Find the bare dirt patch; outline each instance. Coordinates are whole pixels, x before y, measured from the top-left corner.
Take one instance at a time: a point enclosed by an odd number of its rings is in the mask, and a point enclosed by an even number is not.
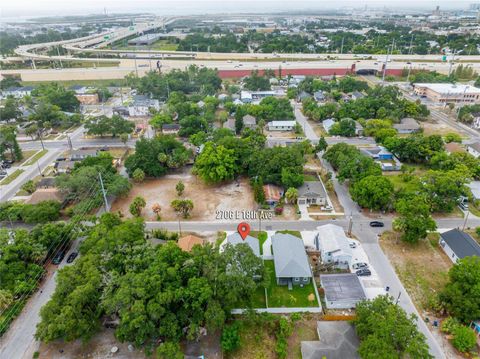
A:
[[[423,127],[425,136],[426,135],[439,135],[443,136],[449,133],[456,133],[461,135],[458,131],[449,125],[442,122],[431,121],[427,121],[425,122],[421,122],[421,126]]]
[[[207,185],[201,179],[196,176],[192,175],[190,170],[188,169],[174,174],[170,174],[158,179],[148,180],[139,184],[135,184],[127,197],[117,199],[112,206],[112,211],[119,211],[127,218],[131,217],[129,210],[129,205],[136,196],[142,196],[146,201],[146,206],[143,212],[143,217],[147,220],[156,220],[156,217],[152,210],[152,205],[157,202],[161,207],[161,219],[167,221],[178,220],[177,215],[170,206],[171,202],[178,197],[175,188],[176,184],[181,180],[185,186],[185,190],[181,198],[187,198],[192,200],[194,204],[194,208],[189,219],[194,220],[215,220],[217,215],[216,211],[231,210],[255,210],[257,206],[254,200],[250,184],[247,178],[241,178],[238,183],[234,181],[230,183],[215,185]]]

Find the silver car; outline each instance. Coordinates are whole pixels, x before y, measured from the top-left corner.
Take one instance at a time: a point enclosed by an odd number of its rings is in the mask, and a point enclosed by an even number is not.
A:
[[[353,269],[356,270],[366,268],[368,268],[368,264],[366,263],[360,262],[358,263],[354,263],[352,266]]]

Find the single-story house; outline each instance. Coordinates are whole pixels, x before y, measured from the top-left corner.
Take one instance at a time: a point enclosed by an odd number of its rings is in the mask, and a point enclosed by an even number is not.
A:
[[[29,199],[25,201],[25,203],[30,204],[37,204],[44,201],[56,201],[61,203],[64,199],[64,195],[62,194],[58,188],[40,188],[33,192]]]
[[[329,132],[331,128],[336,122],[336,121],[330,118],[323,121],[322,124],[326,132],[329,133]]]
[[[21,87],[11,87],[7,89],[2,91],[2,96],[5,98],[9,96],[13,96],[15,98],[22,98],[26,96],[30,96],[32,91],[34,90],[34,87],[30,86],[25,86]]]
[[[275,185],[269,184],[263,186],[264,195],[265,195],[265,203],[271,206],[275,206],[280,200],[283,196],[283,189],[280,187]]]
[[[456,228],[449,231],[440,234],[440,238],[439,243],[442,248],[447,255],[453,263],[457,263],[457,261],[464,258],[468,256],[480,256],[480,245],[468,234]]]
[[[223,124],[223,128],[227,128],[234,132],[235,132],[236,129],[235,124],[235,120],[234,118],[231,118],[227,119]]]
[[[469,153],[475,157],[476,158],[480,157],[480,142],[474,142],[474,143],[466,145],[467,151]]]
[[[301,102],[306,99],[309,98],[310,98],[313,96],[308,93],[304,91],[301,91],[297,96],[296,100],[298,101],[296,102]]]
[[[320,102],[324,101],[325,99],[325,97],[324,92],[319,90],[319,91],[314,92],[313,96],[315,100],[315,101]]]
[[[85,105],[89,105],[98,104],[99,102],[99,98],[97,93],[84,93],[82,94],[75,94],[75,96],[80,103],[81,104]]]
[[[466,185],[469,187],[470,191],[471,191],[473,200],[476,201],[480,200],[480,181],[472,181]]]
[[[177,244],[180,248],[181,249],[186,252],[190,252],[192,249],[194,245],[203,245],[205,241],[201,238],[193,235],[188,235],[183,237],[178,240]]]
[[[363,135],[364,128],[363,127],[358,121],[355,121],[355,134],[356,136],[360,136]]]
[[[343,273],[341,274],[324,274],[320,275],[321,288],[323,288],[325,296],[325,302],[327,309],[346,309],[355,308],[357,303],[366,299],[366,294],[358,276],[354,273]]]
[[[393,154],[386,149],[385,147],[381,146],[376,146],[374,147],[362,148],[361,151],[363,153],[375,160],[392,160],[393,158]]]
[[[260,257],[260,247],[259,240],[256,238],[249,235],[246,236],[244,240],[242,238],[238,232],[235,232],[227,236],[225,243],[228,244],[232,245],[247,244],[252,250],[254,254],[258,257]]]
[[[315,237],[315,243],[316,249],[320,251],[320,254],[323,264],[332,264],[339,268],[347,269],[350,267],[352,260],[352,250],[350,247],[350,242],[342,227],[332,224],[326,224],[317,228],[318,231]]]
[[[243,116],[242,121],[243,119],[243,124],[245,128],[255,129],[257,125],[256,122],[256,118],[252,116],[247,114],[248,115]]]
[[[326,191],[321,181],[306,181],[302,186],[298,188],[298,197],[297,201],[298,205],[308,205],[306,206],[315,205],[325,205],[327,202],[326,197],[327,199]]]
[[[76,95],[86,94],[88,91],[88,87],[83,85],[71,85],[69,89],[75,92]]]
[[[351,99],[356,100],[364,97],[366,96],[362,93],[358,91],[354,91],[351,95]]]
[[[162,134],[176,134],[178,133],[180,129],[180,125],[178,124],[163,124],[162,127]]]
[[[317,341],[301,341],[301,351],[302,359],[320,359],[324,358],[333,359],[359,359],[360,357],[357,351],[360,343],[354,327],[352,323],[345,321],[317,321],[317,333],[319,340]]]
[[[240,98],[242,103],[247,103],[258,102],[267,97],[281,97],[285,96],[285,91],[283,90],[277,90],[255,91],[247,91],[245,90],[240,92]]]
[[[465,152],[465,150],[461,143],[451,142],[445,144],[445,151],[450,154],[453,153]]]
[[[270,121],[272,122],[268,122],[267,126],[269,131],[290,131],[294,130],[296,123],[296,121]]]
[[[54,167],[55,173],[57,174],[68,173],[72,170],[73,170],[75,163],[75,161],[65,160],[66,161],[61,161],[55,162]]]
[[[82,149],[78,150],[75,150],[71,151],[70,158],[73,161],[79,161],[83,160],[88,157],[96,157],[97,155],[97,150],[93,149]]]
[[[271,237],[274,260],[275,275],[276,275],[278,285],[288,285],[290,289],[294,285],[306,284],[310,283],[312,275],[311,269],[308,260],[303,241],[299,238],[290,234],[277,233]]]
[[[396,129],[399,134],[408,134],[415,133],[420,131],[421,127],[415,119],[411,118],[403,118],[400,122],[399,124],[395,124],[392,126]]]
[[[150,115],[150,109],[153,109],[157,111],[160,110],[160,102],[156,99],[151,99],[146,96],[142,95],[137,95],[133,97],[133,101],[128,107],[129,116],[134,117],[141,117]]]

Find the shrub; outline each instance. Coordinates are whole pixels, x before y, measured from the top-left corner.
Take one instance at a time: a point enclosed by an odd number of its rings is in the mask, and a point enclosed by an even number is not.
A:
[[[476,336],[473,330],[465,326],[461,325],[457,325],[453,330],[454,337],[452,341],[453,346],[461,352],[466,352],[472,349],[476,346]]]
[[[184,357],[183,353],[182,352],[178,343],[172,342],[164,342],[157,348],[156,357],[159,359],[183,359]]]
[[[138,183],[143,182],[145,178],[145,173],[142,169],[138,168],[136,168],[133,173],[132,176],[133,180]]]
[[[179,235],[177,232],[170,232],[164,229],[155,229],[151,232],[153,238],[169,241],[178,241]]]
[[[460,325],[459,321],[456,319],[452,317],[448,317],[442,322],[441,327],[441,331],[445,333],[450,334],[452,333],[456,326]]]
[[[222,333],[221,340],[221,345],[222,349],[225,353],[229,353],[234,351],[240,347],[240,337],[238,331],[238,327],[237,323],[234,323],[234,324],[226,326],[225,327]]]
[[[36,186],[34,182],[31,180],[28,181],[22,185],[21,189],[26,192],[30,194],[31,194],[36,191]]]

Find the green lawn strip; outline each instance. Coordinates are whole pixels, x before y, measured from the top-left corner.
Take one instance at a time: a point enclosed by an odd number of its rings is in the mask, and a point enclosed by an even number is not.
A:
[[[29,159],[22,164],[22,166],[29,166],[33,164],[46,154],[49,151],[45,149],[46,150],[42,150],[37,153],[29,158]]]
[[[318,300],[316,297],[313,283],[310,282],[309,284],[302,287],[294,285],[292,290],[288,290],[288,286],[281,286],[277,285],[273,260],[266,260],[264,263],[270,276],[269,285],[267,289],[268,301],[268,305],[270,308],[281,307],[318,307]],[[311,302],[308,299],[311,293],[315,296],[315,300]]]
[[[20,165],[24,165],[25,162],[39,150],[25,150],[23,151],[22,152],[22,160],[19,161],[20,163]],[[17,162],[19,162],[18,161],[14,161]]]
[[[300,231],[288,230],[283,230],[275,232],[278,233],[289,234],[297,237],[302,239],[302,237]]]
[[[0,183],[0,185],[7,185],[9,184],[24,172],[24,170],[22,169],[17,169],[3,180]]]
[[[305,182],[310,181],[318,181],[318,177],[314,175],[310,174],[303,174],[304,180]]]
[[[263,245],[267,239],[268,237],[268,236],[267,232],[263,231],[251,231],[250,234],[250,236],[254,237],[259,239],[260,250],[260,254],[263,254]]]

